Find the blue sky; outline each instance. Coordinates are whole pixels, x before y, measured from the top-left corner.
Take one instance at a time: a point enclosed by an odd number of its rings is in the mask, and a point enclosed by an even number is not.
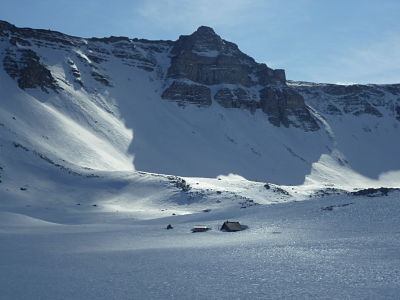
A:
[[[201,25],[211,26],[224,39],[235,42],[242,51],[274,68],[285,68],[288,79],[320,82],[345,83],[400,83],[400,0],[333,0],[173,0],[57,0],[1,0],[0,18],[21,27],[42,28],[56,30],[69,34],[86,37],[115,35],[153,39],[167,39],[176,40],[180,34],[189,34]]]

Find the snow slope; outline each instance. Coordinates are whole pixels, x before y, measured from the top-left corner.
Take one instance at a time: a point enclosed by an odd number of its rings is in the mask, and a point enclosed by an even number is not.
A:
[[[67,164],[103,171],[124,171],[137,170],[163,174],[215,178],[221,175],[235,174],[251,180],[293,185],[298,185],[310,180],[344,184],[352,184],[351,178],[342,179],[334,174],[345,172],[355,178],[354,185],[363,177],[370,184],[394,186],[399,182],[400,158],[400,144],[398,140],[400,117],[395,114],[400,108],[397,86],[360,86],[356,92],[341,94],[340,86],[326,87],[322,85],[290,82],[290,86],[301,93],[314,117],[318,119],[320,130],[306,132],[300,127],[277,127],[270,123],[266,114],[259,110],[254,112],[244,109],[223,107],[215,101],[208,107],[162,99],[161,95],[167,84],[167,71],[171,61],[172,41],[147,41],[127,38],[87,39],[67,36],[56,32],[25,29],[8,29],[7,24],[0,39],[0,51],[4,66],[0,70],[0,115],[2,136],[9,131],[5,144],[16,143],[37,152],[62,165]],[[24,60],[18,56],[25,55],[33,50],[43,68],[47,69],[54,82],[29,83],[36,88],[19,88],[20,82],[9,74],[23,73]],[[341,114],[328,110],[335,105]],[[217,86],[209,86],[214,94]]]

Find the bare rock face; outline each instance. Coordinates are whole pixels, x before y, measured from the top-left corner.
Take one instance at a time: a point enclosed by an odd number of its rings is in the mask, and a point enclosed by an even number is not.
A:
[[[348,85],[341,85],[317,83],[294,82],[290,84],[298,92],[302,94],[309,104],[315,108],[321,113],[332,116],[339,115],[352,115],[356,116],[367,115],[380,118],[388,114],[393,115],[398,120],[400,120],[399,114],[400,110],[395,108],[399,107],[400,96],[400,85],[375,85],[371,84],[365,85],[356,84]]]
[[[296,126],[308,131],[318,130],[319,126],[300,94],[286,85],[285,71],[280,69],[274,70],[263,64],[259,64],[252,58],[241,52],[235,44],[224,40],[209,27],[201,26],[197,31],[190,35],[183,35],[175,42],[171,50],[171,64],[167,73],[167,78],[173,81],[172,85],[166,89],[162,96],[165,99],[184,102],[211,104],[212,99],[206,91],[208,85],[217,88],[213,99],[223,107],[228,108],[246,109],[254,113],[258,108],[268,115],[268,119],[274,126]],[[188,80],[194,83],[191,85],[187,84]]]
[[[192,35],[182,36],[176,41],[171,51],[172,56],[171,61],[171,65],[168,71],[168,77],[177,79],[184,78],[191,80],[195,82],[208,85],[223,84],[239,84],[248,87],[258,84],[263,84],[279,82],[285,82],[285,75],[283,70],[272,70],[265,65],[256,63],[254,59],[241,52],[235,44],[224,40],[219,36],[209,27],[201,26]]]
[[[199,105],[200,106],[207,106],[211,105],[211,92],[209,88],[205,86],[192,84],[188,84],[183,82],[173,82],[170,87],[165,90],[162,95],[162,98],[171,100],[179,102],[182,104],[186,102]]]
[[[92,77],[97,81],[105,86],[110,87],[112,87],[113,86],[109,80],[108,81],[107,77],[94,70],[91,73]]]
[[[260,91],[260,103],[262,111],[268,115],[268,119],[273,125],[289,127],[291,125],[295,127],[299,127],[307,131],[312,131],[317,130],[320,128],[317,122],[308,109],[304,102],[304,98],[294,90],[288,87],[281,89],[266,87]],[[292,120],[291,116],[294,116],[297,122]]]
[[[254,113],[256,109],[260,108],[260,103],[252,99],[248,92],[241,88],[231,89],[227,88],[223,88],[218,90],[214,97],[215,100],[222,106],[226,108],[236,108],[245,109],[249,110]]]
[[[39,58],[34,51],[27,49],[19,49],[15,51],[9,49],[3,59],[3,65],[5,70],[9,75],[11,77],[17,79],[18,85],[21,89],[34,88],[40,87],[44,92],[48,92],[48,89],[57,90],[58,86],[50,71],[41,63]]]

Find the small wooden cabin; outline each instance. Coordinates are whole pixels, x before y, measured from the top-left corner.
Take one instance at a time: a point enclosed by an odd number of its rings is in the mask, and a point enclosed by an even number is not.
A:
[[[210,228],[204,225],[195,225],[191,230],[193,233],[198,232],[204,232],[210,230]]]
[[[238,222],[225,221],[221,227],[220,229],[221,231],[234,232],[243,230],[247,228],[247,226],[243,225],[242,225]]]

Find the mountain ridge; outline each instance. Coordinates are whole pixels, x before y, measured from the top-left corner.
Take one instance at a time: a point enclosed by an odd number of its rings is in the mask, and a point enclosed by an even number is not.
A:
[[[328,84],[312,84],[288,81],[281,69],[273,70],[242,53],[236,45],[221,38],[210,27],[201,27],[193,34],[180,36],[177,41],[154,41],[117,37],[84,39],[46,30],[22,29],[1,21],[0,28],[2,103],[2,128],[16,132],[15,138],[9,137],[8,144],[15,142],[40,153],[61,165],[65,161],[79,167],[104,170],[137,170],[186,176],[214,177],[234,173],[249,179],[284,184],[302,184],[326,155],[330,158],[329,168],[344,168],[376,180],[384,173],[400,170],[400,164],[396,154],[400,146],[395,140],[400,118],[399,85],[364,85],[344,86]],[[55,128],[61,130],[64,140],[50,132]],[[30,110],[21,115],[21,107],[28,104]],[[52,124],[53,128],[47,127],[46,122]],[[371,138],[377,142],[371,144]]]

